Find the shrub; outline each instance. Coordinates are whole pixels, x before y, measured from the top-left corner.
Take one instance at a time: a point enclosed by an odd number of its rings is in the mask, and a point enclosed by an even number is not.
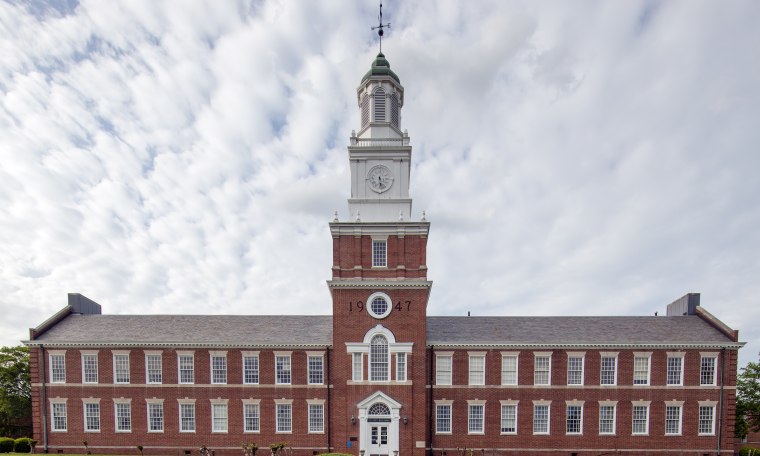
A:
[[[15,440],[14,443],[14,452],[19,453],[30,453],[32,448],[31,443],[32,439],[23,437]]]
[[[5,437],[1,437],[0,440],[0,453],[8,453],[13,452],[14,448],[14,443],[15,443],[14,439]]]
[[[752,447],[743,447],[739,452],[739,456],[760,456],[760,449]]]

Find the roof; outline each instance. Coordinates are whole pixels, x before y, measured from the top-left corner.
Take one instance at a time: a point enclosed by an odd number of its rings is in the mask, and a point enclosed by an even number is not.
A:
[[[362,79],[362,83],[363,82],[373,76],[388,76],[393,79],[400,84],[400,80],[398,76],[390,69],[390,65],[388,61],[382,53],[379,53],[376,58],[376,59],[372,64],[371,69],[366,73]]]
[[[584,345],[588,346],[601,345],[739,345],[698,316],[615,316],[611,317],[427,317],[427,345],[544,345],[549,346]]]

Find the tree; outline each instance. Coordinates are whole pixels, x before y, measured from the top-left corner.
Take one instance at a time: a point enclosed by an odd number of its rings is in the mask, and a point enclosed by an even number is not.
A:
[[[746,436],[749,432],[755,432],[760,431],[760,363],[754,363],[750,362],[746,367],[742,368],[737,380],[737,391],[736,420],[735,433],[737,437],[742,438]]]
[[[29,436],[31,432],[31,385],[29,351],[28,347],[23,346],[0,348],[0,435],[16,437]]]

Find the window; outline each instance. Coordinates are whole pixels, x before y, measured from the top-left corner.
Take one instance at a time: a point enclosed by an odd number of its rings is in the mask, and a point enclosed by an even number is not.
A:
[[[182,353],[178,355],[179,383],[184,384],[194,384],[194,353]]]
[[[163,401],[157,401],[155,402],[147,402],[148,426],[148,432],[164,432],[164,424]]]
[[[602,353],[600,364],[600,385],[616,385],[617,359],[617,353]]]
[[[407,358],[406,353],[396,353],[396,381],[403,382],[407,380],[406,362]]]
[[[484,430],[484,404],[468,404],[468,434],[483,434]]]
[[[700,366],[700,385],[705,386],[712,386],[716,385],[716,364],[717,354],[702,354]]]
[[[292,432],[292,404],[276,404],[276,433],[288,433]]]
[[[227,403],[212,403],[212,432],[221,433],[226,433],[228,430],[228,408]]]
[[[651,353],[634,353],[634,368],[633,385],[649,385],[650,379],[649,381]]]
[[[387,267],[387,240],[372,240],[372,267]]]
[[[683,385],[683,353],[668,353],[667,362],[667,377],[666,384],[669,386],[679,386]]]
[[[323,357],[321,354],[316,356],[312,355],[308,356],[308,376],[309,384],[323,384]]]
[[[83,353],[82,358],[83,383],[98,383],[98,363],[97,354]]]
[[[436,355],[436,385],[452,385],[452,355]]]
[[[196,428],[195,419],[195,403],[179,403],[180,409],[179,408],[180,415],[180,432],[195,432]]]
[[[131,432],[131,404],[128,402],[115,402],[115,428],[116,432]]]
[[[370,301],[369,313],[373,316],[377,318],[382,318],[388,314],[390,310],[390,307],[387,299],[383,296],[374,296]]]
[[[370,348],[370,381],[388,381],[389,377],[389,352],[387,339],[382,335],[377,334],[371,339]]]
[[[275,355],[276,377],[276,384],[291,384],[291,359],[290,354]]]
[[[573,434],[582,434],[583,414],[583,405],[574,403],[568,403],[566,407],[566,434],[572,435]]]
[[[149,353],[145,355],[146,365],[146,377],[147,383],[154,384],[162,384],[162,355],[159,353]]]
[[[65,357],[65,353],[50,353],[49,360],[50,358],[50,383],[66,383]]]
[[[260,432],[260,409],[258,403],[244,403],[244,432]]]
[[[324,406],[322,403],[316,404],[316,403],[308,404],[308,433],[324,433]]]
[[[648,435],[649,415],[649,403],[644,404],[634,404],[632,410],[632,435]]]
[[[614,404],[600,404],[599,413],[599,435],[615,435],[615,430],[616,405]]]
[[[469,385],[485,385],[485,353],[469,353]]]
[[[574,354],[568,353],[567,378],[567,385],[584,385],[584,354]]]
[[[699,404],[698,427],[698,435],[715,435],[715,403],[701,402]]]
[[[67,432],[67,406],[66,402],[62,401],[57,401],[55,402],[51,401],[51,430],[54,432]]]
[[[436,434],[449,434],[452,432],[451,429],[452,420],[451,411],[451,403],[445,404],[436,404]]]
[[[386,116],[385,115],[385,92],[382,88],[378,88],[374,93],[374,113],[375,121],[380,122],[385,121]]]
[[[535,360],[534,367],[534,385],[550,385],[551,379],[550,373],[551,373],[551,354],[542,354],[536,353],[534,359]]]
[[[259,384],[259,360],[258,353],[254,354],[248,353],[243,353],[243,384]]]
[[[506,403],[502,402],[501,409],[501,434],[517,434],[517,427],[517,403]]]
[[[533,434],[537,434],[541,435],[545,434],[549,434],[549,418],[550,408],[549,404],[539,403],[534,402],[533,430]]]
[[[113,354],[114,378],[114,383],[128,384],[130,381],[129,354],[124,353]]]
[[[227,360],[225,352],[217,353],[212,352],[210,356],[211,356],[211,384],[227,384]]]
[[[84,430],[86,432],[100,432],[100,411],[99,402],[85,402],[84,405],[84,419],[85,423]]]
[[[352,355],[353,359],[352,378],[353,382],[359,382],[363,381],[363,353],[353,353]]]
[[[681,419],[682,405],[673,403],[666,403],[665,414],[665,435],[681,435]]]
[[[502,385],[518,385],[518,355],[510,353],[506,354],[506,353],[502,355]]]

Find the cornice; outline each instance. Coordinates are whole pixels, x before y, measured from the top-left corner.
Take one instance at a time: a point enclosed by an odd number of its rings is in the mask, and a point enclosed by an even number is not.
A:
[[[396,280],[392,279],[364,280],[347,279],[345,280],[327,280],[328,288],[350,288],[373,289],[391,289],[408,288],[431,289],[433,281],[400,279]]]
[[[676,342],[670,343],[666,342],[652,343],[495,343],[453,343],[427,344],[431,349],[481,348],[522,348],[531,349],[540,348],[555,349],[578,348],[601,349],[612,349],[616,348],[625,349],[645,348],[650,349],[672,349],[676,348],[691,349],[717,349],[724,348],[737,350],[745,345],[745,342],[736,343],[732,342],[724,343],[680,343]]]

